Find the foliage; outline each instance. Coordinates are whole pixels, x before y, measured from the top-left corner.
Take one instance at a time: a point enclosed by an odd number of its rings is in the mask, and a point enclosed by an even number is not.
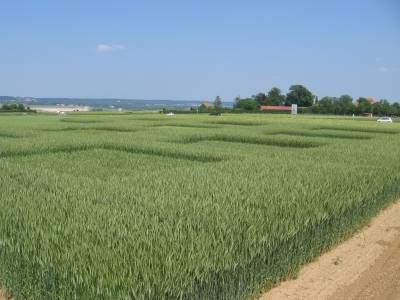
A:
[[[286,99],[284,95],[282,94],[280,89],[276,87],[273,87],[268,93],[267,98],[266,105],[282,105],[284,104]]]
[[[239,96],[234,99],[233,109],[214,105],[219,102],[221,97],[217,97],[213,107],[207,106],[204,103],[197,108],[192,108],[190,112],[179,110],[175,110],[176,113],[209,113],[217,111],[227,113],[235,113],[252,112],[274,114],[289,114],[291,111],[261,111],[259,108],[260,105],[267,105],[272,106],[298,104],[298,113],[305,113],[347,115],[361,115],[371,113],[377,116],[400,116],[400,103],[390,103],[386,100],[382,100],[374,102],[369,99],[361,97],[354,102],[352,97],[348,95],[343,95],[339,97],[331,97],[327,96],[320,99],[312,94],[308,89],[301,85],[292,85],[287,96],[283,95],[280,89],[276,87],[271,88],[267,94],[262,92],[258,93],[250,98],[241,99]]]
[[[237,109],[241,109],[244,111],[249,112],[254,111],[256,110],[258,105],[257,101],[251,98],[245,98],[247,99],[242,99],[238,101],[235,105],[236,110]]]
[[[36,111],[32,110],[28,107],[26,107],[22,104],[14,103],[16,104],[3,104],[0,108],[0,112],[34,112]]]
[[[368,113],[372,113],[372,104],[368,99],[361,97],[357,100],[356,112],[361,114]]]
[[[222,101],[220,96],[217,96],[214,101],[214,106],[217,111],[222,108]]]
[[[338,98],[334,97],[324,97],[312,106],[312,112],[316,113],[327,114],[334,114],[347,115],[355,113],[355,108],[353,104],[353,100],[351,96],[347,95],[343,95]]]
[[[297,104],[302,107],[308,107],[313,105],[314,101],[314,97],[312,93],[305,87],[302,85],[293,85],[289,88],[289,92],[286,97],[285,103],[286,105]]]
[[[257,94],[252,96],[253,99],[260,105],[264,105],[266,103],[267,99],[267,97],[265,93],[259,93]]]
[[[384,116],[392,115],[396,114],[396,105],[391,106],[391,104],[386,100],[381,100],[372,104],[372,110],[373,114],[381,116],[383,115]],[[400,111],[400,110],[397,110],[399,113]]]
[[[258,104],[259,105],[283,105],[285,102],[285,96],[283,95],[282,94],[280,89],[276,87],[273,87],[267,94],[263,93],[259,93],[257,94],[252,97]]]
[[[349,118],[252,114],[212,116],[201,114],[167,116],[153,113],[111,114],[76,114],[64,117],[43,115],[0,116],[0,283],[12,290],[14,299],[245,299],[282,279],[296,275],[300,265],[311,260],[356,230],[382,208],[400,195],[400,162],[398,158],[400,127],[398,123],[386,125]]]

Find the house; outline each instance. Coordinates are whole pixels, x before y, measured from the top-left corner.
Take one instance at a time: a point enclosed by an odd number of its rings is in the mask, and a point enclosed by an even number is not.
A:
[[[259,108],[262,111],[291,111],[292,109],[292,107],[290,106],[274,106],[264,105],[260,105]]]
[[[373,117],[373,113],[362,113],[361,115],[365,117],[369,117],[372,118]]]
[[[370,97],[365,97],[365,98],[371,105],[375,103],[376,101],[375,102],[374,98]]]
[[[200,106],[208,109],[213,107],[215,105],[210,101],[204,101]]]
[[[375,98],[369,97],[361,97],[358,99],[364,99],[371,105],[372,105],[377,102],[373,99]],[[354,105],[357,106],[359,105],[359,100],[358,100],[354,102]]]

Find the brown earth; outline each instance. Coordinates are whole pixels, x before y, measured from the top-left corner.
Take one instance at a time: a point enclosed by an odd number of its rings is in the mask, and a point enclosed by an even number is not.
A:
[[[3,297],[3,294],[1,290],[0,291],[0,300],[5,300],[7,299]]]
[[[259,300],[304,300],[308,299],[319,300],[400,300],[400,201],[384,210],[376,217],[366,227],[351,238],[334,249],[324,254],[314,262],[303,267],[297,279],[284,282],[278,286],[262,295]],[[2,295],[0,289],[0,300],[6,300]]]
[[[261,296],[259,300],[276,300],[280,299],[295,300],[309,299],[316,300],[400,300],[400,201],[384,210],[376,217],[366,227],[351,238],[330,251],[324,254],[315,261],[303,267],[297,279],[284,282]]]

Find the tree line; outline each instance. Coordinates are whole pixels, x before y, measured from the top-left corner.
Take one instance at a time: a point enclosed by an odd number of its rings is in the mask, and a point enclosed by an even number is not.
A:
[[[0,112],[37,112],[34,110],[30,109],[30,107],[27,107],[22,104],[17,103],[15,104],[4,104],[1,106],[0,107]]]
[[[267,93],[260,92],[248,98],[244,98],[236,97],[234,104],[233,109],[237,111],[252,112],[258,111],[261,105],[276,106],[280,105],[289,106],[296,103],[300,108],[299,111],[305,113],[330,114],[344,115],[361,114],[371,114],[382,116],[400,116],[400,103],[391,103],[384,99],[378,101],[374,101],[369,98],[361,97],[355,100],[350,95],[343,95],[339,97],[333,97],[327,96],[320,99],[303,85],[292,85],[285,96],[280,89],[276,87],[271,88]]]

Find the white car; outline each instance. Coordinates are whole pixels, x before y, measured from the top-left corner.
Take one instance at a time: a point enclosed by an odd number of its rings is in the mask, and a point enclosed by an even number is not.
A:
[[[392,118],[388,117],[381,117],[383,118],[379,118],[377,121],[377,122],[382,123],[393,123]]]

